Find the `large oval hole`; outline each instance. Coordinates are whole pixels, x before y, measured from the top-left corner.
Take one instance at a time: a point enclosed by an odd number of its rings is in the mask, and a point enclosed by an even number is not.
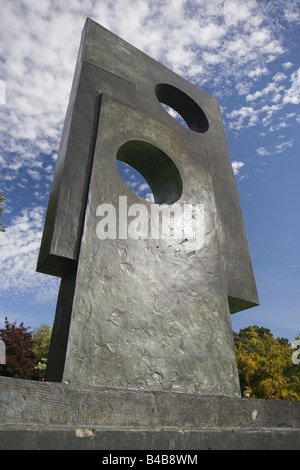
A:
[[[160,103],[164,109],[168,112],[168,114],[178,122],[185,127],[189,129],[189,127],[188,125],[181,115],[175,110],[171,107],[162,103]]]
[[[117,168],[120,175],[129,188],[141,197],[150,202],[154,202],[154,197],[151,189],[149,185],[143,176],[136,170],[130,165],[121,161],[117,160]]]
[[[117,163],[117,167],[121,177],[130,188],[139,195],[158,204],[173,204],[179,199],[182,193],[182,180],[179,172],[175,164],[167,154],[157,147],[147,142],[136,140],[125,142],[120,148],[117,153],[117,161],[126,163],[129,167],[121,169],[121,165]],[[143,177],[146,182],[135,185],[129,183],[134,181],[134,178],[139,176],[131,171],[130,166]],[[153,199],[150,195],[150,192],[146,186],[147,183],[153,195]],[[142,189],[147,190],[144,194]],[[123,173],[126,175],[124,179]]]
[[[191,98],[185,93],[174,86],[162,83],[155,86],[155,92],[160,103],[169,106],[179,114],[187,124],[190,130],[200,133],[203,133],[207,131],[209,126],[208,121],[201,107]],[[180,121],[179,117],[173,116],[176,120]]]

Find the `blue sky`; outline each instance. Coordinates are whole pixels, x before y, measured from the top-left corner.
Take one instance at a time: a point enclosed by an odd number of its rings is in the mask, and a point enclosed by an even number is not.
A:
[[[7,234],[0,233],[0,306],[0,325],[5,317],[32,327],[53,322],[59,283],[58,279],[35,272],[36,263],[61,132],[69,96],[81,32],[87,15],[91,18],[173,70],[219,100],[221,107],[261,303],[259,307],[231,316],[234,331],[253,323],[270,328],[274,335],[286,337],[292,341],[300,330],[300,187],[299,183],[300,167],[300,2],[293,0],[260,1],[222,0],[145,0],[89,0],[66,2],[54,0],[1,0],[0,38],[0,188],[9,196],[2,221],[6,223]],[[133,190],[149,196],[149,188],[128,171],[124,176]]]

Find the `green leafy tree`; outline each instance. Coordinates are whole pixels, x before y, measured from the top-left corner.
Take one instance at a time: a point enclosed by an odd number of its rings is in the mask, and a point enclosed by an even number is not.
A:
[[[24,327],[23,321],[18,328],[15,323],[9,323],[7,316],[5,319],[5,328],[0,329],[0,339],[5,343],[6,357],[6,363],[0,365],[0,375],[2,375],[16,378],[29,379],[38,379],[37,369],[36,371],[37,361],[36,356],[33,349],[34,345],[32,338],[32,334],[29,330],[29,327]]]
[[[0,218],[1,218],[3,214],[4,204],[3,204],[7,199],[4,195],[0,194]],[[6,224],[2,222],[0,222],[0,232],[5,232],[6,230],[2,227]]]
[[[300,400],[300,365],[293,364],[292,359],[293,349],[286,338],[274,338],[270,330],[262,327],[254,326],[250,326],[241,330],[238,334],[234,332],[234,338],[241,388],[243,390],[249,389],[252,398],[258,398],[296,400]]]
[[[51,326],[43,324],[39,327],[34,329],[33,332],[33,350],[37,360],[37,372],[39,380],[44,380],[50,343],[51,337]]]

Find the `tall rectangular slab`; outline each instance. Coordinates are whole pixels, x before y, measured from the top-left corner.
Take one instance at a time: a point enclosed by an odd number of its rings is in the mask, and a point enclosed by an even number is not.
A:
[[[229,314],[258,305],[257,291],[219,105],[215,99],[88,18],[84,29],[51,192],[37,271],[62,277],[48,363],[47,380],[145,390],[165,390],[199,394],[239,396],[240,392]],[[202,206],[205,224],[198,227],[203,236],[203,243],[193,246],[187,237],[177,240],[151,237],[151,217],[153,205],[130,190],[119,175],[116,165],[117,158],[129,163],[147,176],[157,203],[184,211],[185,205]],[[134,219],[131,211],[141,203],[148,215],[148,237],[120,236],[120,220],[126,220],[127,228]],[[99,238],[100,207],[114,208],[117,225],[115,237]],[[172,118],[161,105],[160,100],[178,110],[189,124],[188,129]]]

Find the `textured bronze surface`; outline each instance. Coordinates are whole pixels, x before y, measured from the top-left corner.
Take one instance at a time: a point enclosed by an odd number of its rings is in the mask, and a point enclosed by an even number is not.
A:
[[[73,384],[108,386],[146,390],[160,390],[199,394],[240,396],[240,390],[229,314],[258,304],[258,297],[234,178],[218,101],[88,18],[84,29],[51,192],[38,264],[38,271],[62,277],[47,371],[47,380],[62,381]],[[121,237],[101,239],[97,236],[97,207],[107,203],[115,208],[117,219],[121,218],[120,196],[126,196],[126,205],[143,204],[150,215],[152,204],[131,191],[121,178],[116,167],[117,158],[130,164],[146,177],[154,194],[156,204],[201,205],[204,209],[204,241],[200,248],[187,250],[190,240],[173,241],[162,239]],[[160,103],[171,106],[182,115],[190,128],[184,127],[167,113]]]

